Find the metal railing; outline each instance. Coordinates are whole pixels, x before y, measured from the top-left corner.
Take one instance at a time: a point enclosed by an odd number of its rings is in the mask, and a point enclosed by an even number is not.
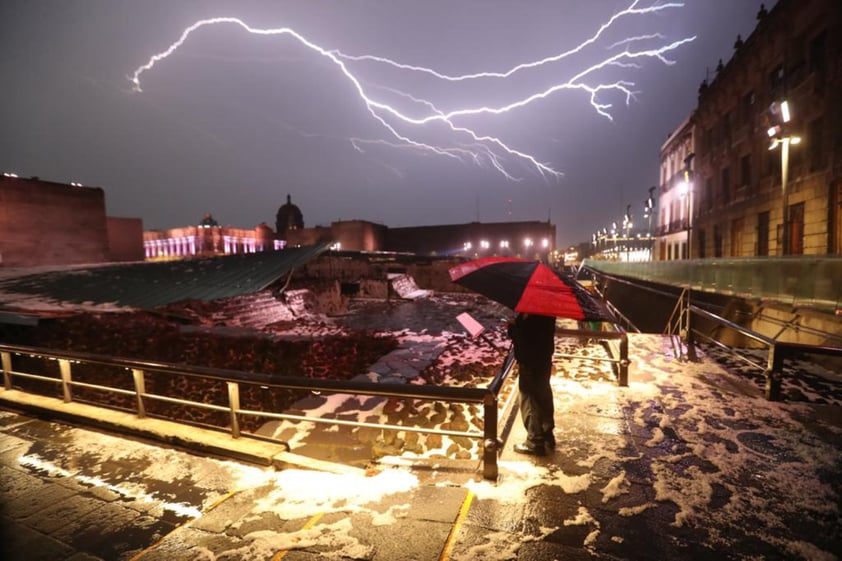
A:
[[[749,299],[770,300],[798,307],[807,307],[838,313],[842,312],[842,257],[816,256],[793,256],[789,257],[764,257],[697,259],[674,261],[627,262],[605,261],[588,259],[583,264],[584,268],[607,274],[682,287],[689,287],[694,290],[736,296]]]
[[[763,371],[766,381],[764,390],[766,399],[779,400],[781,396],[781,388],[783,377],[783,371],[786,361],[807,354],[842,357],[842,347],[835,347],[820,345],[811,345],[779,341],[743,326],[690,302],[692,291],[686,287],[677,294],[633,282],[627,278],[617,278],[610,275],[604,275],[614,280],[654,294],[676,300],[676,304],[664,330],[664,334],[670,336],[676,358],[692,361],[696,360],[694,342],[700,339]],[[726,346],[719,341],[695,328],[691,319],[694,315],[741,334],[764,347],[767,351],[766,365],[758,363],[743,355],[736,349]],[[676,342],[674,338],[680,338],[686,346],[686,355]]]
[[[150,416],[167,418],[149,411],[152,402],[197,408],[225,414],[228,420],[227,429],[232,438],[249,437],[287,444],[282,441],[241,431],[241,417],[251,417],[353,426],[422,433],[479,440],[482,450],[483,477],[496,480],[498,473],[497,456],[501,445],[498,437],[499,395],[514,366],[513,353],[508,354],[500,371],[486,387],[459,387],[405,384],[401,385],[356,381],[323,380],[129,359],[0,343],[0,363],[2,367],[4,392],[15,388],[16,379],[57,386],[63,401],[67,403],[74,401],[74,390],[93,390],[88,393],[122,396],[132,403],[131,411],[139,418]],[[483,405],[482,431],[463,431],[317,417],[243,408],[240,399],[242,386],[257,386],[262,389],[298,390],[406,399]],[[148,377],[154,373],[188,377],[192,379],[226,384],[227,404],[209,403],[185,397],[152,393],[147,388]],[[73,370],[84,365],[97,365],[114,368],[119,372],[130,373],[130,377],[115,375],[111,384],[85,382],[74,378]],[[16,370],[13,363],[13,357],[31,357],[58,361],[58,376]],[[101,400],[94,405],[122,410],[106,400]],[[512,392],[503,407],[504,413],[510,408]],[[226,430],[223,426],[206,425],[215,430]],[[86,395],[84,402],[91,402],[91,395]]]
[[[765,397],[770,400],[779,400],[781,395],[781,388],[785,363],[788,360],[797,358],[804,354],[815,354],[842,357],[842,348],[812,345],[778,341],[737,324],[699,307],[694,305],[689,305],[690,311],[698,316],[717,323],[722,326],[733,330],[765,346],[768,350],[767,361],[764,372],[766,378],[765,389]],[[688,347],[692,345],[692,337],[700,337],[722,348],[722,344],[697,330],[691,328],[689,336]],[[736,353],[739,358],[755,366],[761,366],[740,354]]]
[[[610,355],[610,358],[585,356],[587,355],[555,354],[553,357],[596,361],[601,362],[606,362],[610,364],[620,387],[628,387],[628,368],[630,364],[628,357],[628,335],[620,326],[612,325],[609,331],[604,331],[573,329],[556,329],[555,334],[558,336],[597,340],[604,343]]]

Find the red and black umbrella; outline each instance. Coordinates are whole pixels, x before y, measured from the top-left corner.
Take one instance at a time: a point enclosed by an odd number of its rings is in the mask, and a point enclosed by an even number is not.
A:
[[[607,321],[614,322],[614,318],[604,305],[574,279],[538,261],[505,257],[487,257],[478,259],[453,267],[449,271],[452,281],[487,297],[517,312],[551,316],[586,321]]]

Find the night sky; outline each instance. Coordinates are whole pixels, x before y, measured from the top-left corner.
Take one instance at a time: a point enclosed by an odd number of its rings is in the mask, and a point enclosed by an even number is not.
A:
[[[638,219],[649,187],[658,183],[659,151],[664,139],[695,107],[699,83],[731,56],[737,33],[746,38],[755,26],[760,0],[686,0],[682,6],[663,0],[640,0],[633,8],[677,5],[649,13],[619,16],[598,38],[570,56],[503,76],[447,81],[428,72],[324,54],[371,55],[453,76],[507,70],[564,53],[595,36],[613,15],[632,6],[632,0],[490,0],[227,2],[203,0],[3,0],[0,4],[0,171],[49,180],[103,187],[109,216],[141,217],[147,230],[195,224],[209,211],[223,225],[251,228],[263,221],[274,227],[275,213],[289,193],[303,212],[305,226],[327,225],[336,220],[363,219],[394,227],[484,221],[553,220],[562,246],[588,240],[595,230],[620,220],[628,203]],[[130,79],[137,69],[178,40],[184,29],[201,20],[216,17],[238,18],[253,29],[289,28],[311,43],[311,48],[290,34],[257,36],[230,22],[198,27],[174,52],[140,74],[140,93]],[[561,89],[506,111],[454,116],[447,122],[436,116],[467,109],[505,107],[569,82],[591,87],[620,81],[634,93],[627,106],[624,92],[605,88],[594,98],[613,119],[599,114],[585,89]],[[675,65],[650,57],[622,57],[577,79],[577,74],[624,51],[652,51],[694,37],[662,54]],[[438,118],[424,124],[408,123],[388,111],[390,107],[409,119]]]

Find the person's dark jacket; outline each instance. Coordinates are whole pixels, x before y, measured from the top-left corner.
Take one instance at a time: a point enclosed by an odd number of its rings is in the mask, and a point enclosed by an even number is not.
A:
[[[541,370],[550,368],[554,349],[555,318],[547,316],[524,314],[518,314],[513,323],[509,324],[508,333],[513,342],[515,358],[519,364],[527,368]]]

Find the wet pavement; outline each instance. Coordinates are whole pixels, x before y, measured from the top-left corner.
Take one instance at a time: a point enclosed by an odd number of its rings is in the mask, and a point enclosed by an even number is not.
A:
[[[842,558],[842,425],[839,403],[767,402],[753,380],[738,376],[704,353],[699,363],[681,363],[671,356],[669,341],[658,335],[630,335],[630,387],[618,388],[608,367],[592,360],[560,358],[564,353],[601,357],[602,347],[559,339],[553,379],[557,448],[544,457],[520,456],[511,449],[524,435],[520,420],[514,416],[500,459],[500,476],[496,482],[483,481],[476,453],[465,459],[424,451],[336,461],[347,437],[335,427],[304,431],[292,451],[331,463],[276,469],[219,459],[145,441],[0,410],[0,489],[2,493],[3,559],[136,559],[151,560],[322,559],[517,559],[521,560],[582,559],[783,559],[830,560]],[[383,360],[372,368],[377,377],[416,372],[428,361],[440,360],[449,348],[412,330],[433,320],[410,313],[414,306],[396,306],[405,314],[400,323],[409,332],[402,345],[406,360]],[[432,338],[458,325],[427,331]],[[436,316],[451,321],[449,311]]]

